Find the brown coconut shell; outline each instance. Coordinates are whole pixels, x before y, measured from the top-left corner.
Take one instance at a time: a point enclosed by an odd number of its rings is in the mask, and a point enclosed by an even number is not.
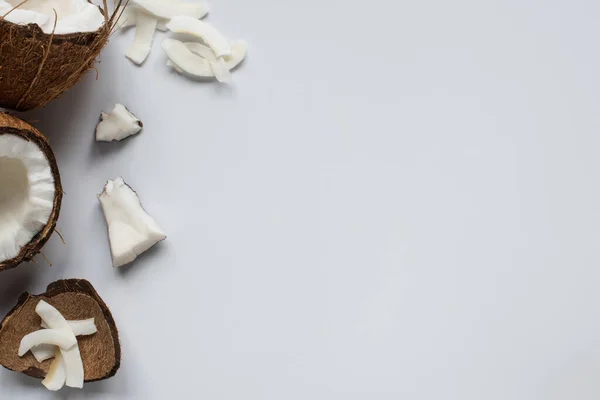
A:
[[[24,111],[44,106],[73,86],[92,68],[98,56],[107,43],[120,14],[116,11],[110,17],[106,16],[106,23],[97,31],[92,33],[79,33],[64,35],[45,34],[37,24],[17,25],[7,21],[0,16],[0,107],[20,111]],[[119,0],[117,7],[124,1]],[[101,9],[105,17],[107,13]]]
[[[81,336],[77,338],[84,367],[84,376],[85,382],[89,382],[107,379],[115,375],[121,364],[121,350],[117,327],[110,311],[93,287],[87,280],[71,279],[58,281],[49,285],[46,292],[40,295],[32,295],[25,293],[19,298],[17,304],[0,323],[0,364],[10,370],[23,373],[32,377],[43,379],[48,372],[52,360],[48,360],[38,363],[30,351],[21,358],[17,354],[21,339],[26,335],[40,329],[41,319],[35,311],[38,301],[43,300],[55,307],[68,320],[78,320],[94,318],[98,333],[88,336]]]
[[[5,113],[0,113],[0,135],[15,135],[36,144],[44,154],[49,162],[54,179],[55,189],[54,206],[48,222],[40,232],[34,236],[30,242],[22,248],[19,254],[14,258],[4,261],[0,261],[0,272],[17,266],[24,262],[31,261],[41,250],[55,230],[61,207],[63,193],[58,166],[53,152],[49,145],[47,138],[31,125],[20,119]]]

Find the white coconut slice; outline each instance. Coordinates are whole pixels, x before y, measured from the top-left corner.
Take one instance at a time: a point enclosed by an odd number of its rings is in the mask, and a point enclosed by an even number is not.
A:
[[[109,113],[101,112],[101,121],[96,128],[96,141],[119,141],[124,139],[141,131],[143,127],[143,123],[122,104],[116,104],[113,110]]]
[[[146,59],[150,53],[158,21],[156,17],[143,13],[138,13],[136,17],[136,31],[133,45],[128,50],[126,53],[126,57],[136,64],[141,65]]]
[[[166,27],[173,32],[193,35],[203,40],[214,52],[216,57],[221,57],[231,55],[231,49],[228,41],[218,30],[209,24],[199,20],[190,17],[178,16],[170,20]]]
[[[66,371],[66,385],[75,388],[82,388],[84,381],[84,372],[83,363],[75,335],[67,321],[57,309],[44,301],[40,300],[37,305],[35,311],[42,319],[50,329],[38,331],[39,332],[46,332],[54,330],[67,331],[75,340],[75,345],[68,349],[60,348]]]
[[[165,39],[161,45],[169,57],[167,64],[172,67],[178,72],[198,77],[215,77],[214,67],[214,63],[218,60],[211,48],[198,43],[194,42],[187,42],[183,44],[190,52],[200,56],[200,60],[194,57],[190,57],[189,53],[183,50],[181,44],[173,44],[176,42],[183,43],[172,39]],[[236,41],[231,46],[231,55],[223,58],[226,68],[230,71],[239,65],[243,60],[247,54],[248,44],[244,41]],[[173,59],[179,60],[182,64],[180,67]]]
[[[138,10],[134,7],[130,6],[120,7],[116,14],[121,16],[115,26],[116,29],[125,29],[136,25],[137,21],[137,14]]]
[[[97,328],[95,324],[95,318],[78,321],[68,321],[69,326],[73,332],[75,336],[88,336],[97,332]],[[53,357],[55,352],[55,346],[45,344],[30,349],[32,353],[38,362],[42,362]],[[48,325],[42,320],[41,328],[49,329]]]
[[[33,348],[42,344],[49,344],[57,346],[61,348],[61,350],[67,350],[74,347],[77,343],[75,337],[69,329],[46,329],[33,332],[27,335],[22,338],[18,352],[18,355],[21,357]]]
[[[144,210],[138,196],[121,178],[107,181],[102,193],[98,196],[107,222],[111,253],[114,267],[119,267],[132,262],[141,254],[162,240],[166,239],[166,235],[151,216]]]
[[[10,134],[0,134],[0,264],[17,256],[23,247],[29,243],[40,231],[48,223],[54,206],[55,188],[50,162],[39,147],[33,142],[22,137]]]
[[[198,19],[203,18],[208,13],[209,9],[205,4],[199,3],[185,3],[174,0],[132,0],[132,3],[142,8],[156,17],[169,20],[177,16],[185,16]]]
[[[29,0],[24,3],[20,0],[0,0],[0,17],[6,14],[6,20],[13,23],[22,25],[31,24],[36,24],[41,27],[44,33],[67,34],[85,32],[95,32],[105,23],[105,19],[99,8],[86,0]],[[55,26],[55,10],[58,17]],[[16,9],[11,11],[15,6],[20,6]]]
[[[60,350],[56,348],[53,355],[55,357],[53,361],[50,366],[49,370],[45,378],[42,383],[48,390],[53,391],[57,391],[63,388],[65,384],[66,380],[66,370],[62,356]]]

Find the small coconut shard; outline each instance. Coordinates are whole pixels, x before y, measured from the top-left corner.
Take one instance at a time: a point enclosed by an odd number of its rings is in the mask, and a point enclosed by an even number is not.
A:
[[[146,59],[150,53],[158,22],[158,18],[145,13],[141,12],[136,15],[136,30],[134,42],[126,53],[126,57],[128,58],[137,65],[141,65]]]
[[[154,219],[144,210],[137,194],[120,178],[116,179],[108,181],[103,191],[98,197],[105,215],[108,227],[109,240],[113,264],[115,268],[131,263],[141,254],[167,237]]]
[[[214,52],[217,58],[231,55],[231,49],[228,41],[218,30],[209,24],[194,18],[182,16],[178,16],[171,19],[171,21],[165,26],[170,30],[175,33],[189,34],[203,40]]]
[[[77,321],[94,317],[97,330],[96,334],[78,337],[77,342],[83,366],[83,378],[86,383],[114,377],[120,366],[121,352],[117,328],[109,309],[88,281],[73,279],[58,281],[49,285],[46,292],[36,296],[25,293],[19,299],[17,304],[9,313],[0,324],[0,364],[13,371],[20,372],[39,379],[48,378],[52,363],[57,359],[38,362],[30,351],[22,357],[17,355],[21,339],[29,334],[40,330],[41,319],[36,312],[36,307],[42,300],[57,309],[64,318],[70,321]],[[65,384],[69,385],[69,373],[62,351],[63,361],[66,369]],[[77,386],[80,377],[76,376],[71,386]]]
[[[0,271],[16,267],[23,262],[31,261],[40,251],[54,231],[59,214],[63,195],[59,172],[56,160],[46,138],[32,126],[17,118],[0,112]]]
[[[45,105],[74,85],[92,68],[98,55],[105,46],[118,20],[122,6],[127,0],[118,0],[113,14],[84,0],[56,0],[40,1],[29,0],[12,11],[13,7],[21,4],[21,0],[0,0],[0,69],[0,107],[21,111],[25,111]],[[2,12],[8,5],[8,11]],[[55,22],[55,14],[59,18]]]
[[[124,106],[121,104],[117,104],[110,113],[101,113],[101,122],[97,125],[96,132],[96,140],[109,142],[112,141],[119,141],[138,133],[142,130],[143,126],[142,122]]]
[[[201,19],[208,13],[209,9],[206,4],[198,3],[186,3],[175,0],[131,0],[132,4],[133,4],[158,18],[170,20],[171,19],[178,16],[184,16],[196,19]]]

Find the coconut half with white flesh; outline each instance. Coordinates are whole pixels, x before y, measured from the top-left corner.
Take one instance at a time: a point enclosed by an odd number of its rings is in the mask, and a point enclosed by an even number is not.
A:
[[[136,192],[120,178],[107,182],[102,193],[98,195],[107,223],[110,247],[114,268],[131,263],[140,255],[158,243],[166,239],[166,235],[154,219],[144,209]]]
[[[22,111],[46,105],[55,98],[74,85],[92,68],[98,55],[107,43],[120,14],[119,7],[127,0],[117,0],[116,12],[109,15],[109,12],[84,0],[0,0],[0,69],[0,107]]]
[[[40,295],[22,294],[16,305],[0,323],[0,365],[10,370],[41,379],[46,378],[45,385],[55,390],[65,384],[77,387],[81,385],[81,370],[78,366],[78,358],[83,363],[83,382],[89,382],[101,380],[114,376],[120,367],[121,351],[117,327],[109,309],[90,283],[85,280],[72,279],[58,281],[49,285],[46,292]],[[38,362],[31,351],[19,358],[18,351],[22,340],[29,334],[40,331],[42,319],[35,310],[42,304],[40,300],[55,308],[68,323],[68,327],[73,328],[72,321],[80,321],[93,318],[96,329],[95,334],[77,336],[77,344],[66,351],[60,351],[61,361],[54,355],[42,362]],[[63,323],[57,319],[47,319],[47,324]],[[90,328],[87,322],[81,322]],[[68,372],[63,377],[62,371]],[[57,364],[62,362],[62,368]],[[71,334],[76,333],[70,329]]]
[[[32,126],[21,120],[8,114],[0,113],[0,271],[16,267],[23,262],[31,261],[41,250],[54,231],[61,207],[63,192],[57,162],[46,138]]]

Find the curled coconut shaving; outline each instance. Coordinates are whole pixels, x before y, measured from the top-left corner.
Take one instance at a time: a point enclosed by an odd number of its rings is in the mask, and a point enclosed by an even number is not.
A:
[[[96,141],[119,141],[138,133],[142,130],[143,123],[124,106],[121,104],[116,104],[113,110],[109,113],[101,112],[101,120],[96,129]]]
[[[166,239],[166,235],[151,216],[144,210],[136,193],[120,178],[108,181],[103,191],[98,197],[103,209],[107,223],[112,258],[114,267],[119,267],[132,262],[141,254],[162,240]]]

